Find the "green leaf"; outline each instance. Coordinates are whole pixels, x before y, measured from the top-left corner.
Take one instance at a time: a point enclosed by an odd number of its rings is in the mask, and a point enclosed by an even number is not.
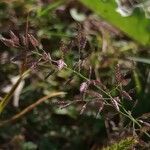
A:
[[[116,11],[117,5],[115,1],[116,0],[91,0],[80,0],[80,1],[103,18],[118,28],[130,37],[139,43],[146,46],[149,45],[150,45],[150,19],[145,18],[145,16],[144,12],[143,12],[138,9],[136,9],[132,15],[128,17],[123,17],[118,13]]]
[[[56,8],[65,2],[63,0],[59,0],[57,1],[56,1],[52,3],[50,3],[50,4],[46,6],[47,7],[43,9],[39,9],[37,13],[38,17],[41,17],[45,15],[49,14],[50,11]]]

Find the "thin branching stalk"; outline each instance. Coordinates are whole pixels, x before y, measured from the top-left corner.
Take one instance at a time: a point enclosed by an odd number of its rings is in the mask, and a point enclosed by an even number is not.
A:
[[[118,111],[119,113],[128,118],[135,124],[140,128],[142,127],[138,121],[132,116],[131,112],[129,112],[122,106],[124,105],[119,104],[119,107],[122,108],[123,111],[119,110]],[[74,73],[83,79],[87,81],[91,81],[86,77],[84,76],[80,73],[70,68],[66,67],[64,68]],[[109,97],[111,98],[109,99],[113,99],[113,98],[110,93],[107,92],[98,86],[97,85],[93,85],[104,94]],[[149,138],[150,136],[150,134],[146,132],[144,132]],[[105,104],[109,103],[105,100],[103,100],[107,103]]]

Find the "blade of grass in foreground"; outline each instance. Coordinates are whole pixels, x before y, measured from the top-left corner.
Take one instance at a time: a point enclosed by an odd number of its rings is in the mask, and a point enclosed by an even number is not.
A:
[[[129,60],[130,58],[130,60],[142,63],[149,64],[150,66],[150,59],[143,58],[137,57],[128,57]]]
[[[26,76],[29,72],[31,70],[27,70],[26,72],[22,74],[15,84],[13,86],[8,94],[5,94],[7,95],[3,98],[2,99],[0,103],[0,115],[2,112],[9,102],[13,95],[20,82],[25,78],[23,77],[27,77]]]

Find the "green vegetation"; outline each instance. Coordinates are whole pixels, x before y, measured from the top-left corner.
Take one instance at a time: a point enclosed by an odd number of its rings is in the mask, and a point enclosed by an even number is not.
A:
[[[23,150],[34,150],[38,149],[43,150],[81,150],[124,150],[137,149],[143,150],[150,149],[150,103],[149,99],[150,95],[150,54],[149,47],[150,33],[149,31],[150,19],[145,18],[145,14],[137,8],[131,16],[127,17],[123,17],[115,11],[117,5],[115,1],[83,0],[25,0],[7,0],[0,2],[0,87],[0,149]]]
[[[102,149],[105,150],[128,150],[133,148],[133,145],[137,144],[136,143],[136,142],[133,138],[129,137],[129,138],[121,140],[121,141],[118,142],[120,143],[116,143],[112,145],[109,147]]]

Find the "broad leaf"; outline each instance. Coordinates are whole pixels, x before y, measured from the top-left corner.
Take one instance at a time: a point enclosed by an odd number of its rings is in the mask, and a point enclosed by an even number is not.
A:
[[[150,45],[150,19],[145,18],[145,13],[138,9],[134,10],[134,12],[131,16],[127,17],[123,17],[118,13],[115,11],[117,7],[115,0],[80,0],[80,1],[92,10],[94,11],[103,18],[118,28],[126,34],[131,38],[135,40],[139,43],[143,45]]]

